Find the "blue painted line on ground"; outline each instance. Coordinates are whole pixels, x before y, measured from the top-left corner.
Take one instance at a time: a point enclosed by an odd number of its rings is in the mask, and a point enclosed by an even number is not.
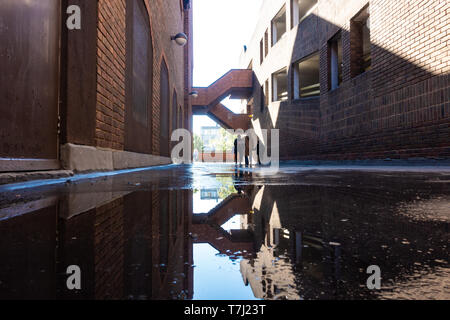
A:
[[[172,165],[156,166],[142,168],[128,169],[115,171],[99,172],[95,172],[84,174],[77,174],[73,176],[69,177],[60,178],[54,179],[45,179],[9,184],[0,186],[0,192],[21,190],[26,189],[39,187],[46,186],[56,185],[65,183],[70,180],[72,182],[93,179],[102,177],[106,177],[138,172],[147,171],[153,171],[171,168],[176,165],[170,164]]]

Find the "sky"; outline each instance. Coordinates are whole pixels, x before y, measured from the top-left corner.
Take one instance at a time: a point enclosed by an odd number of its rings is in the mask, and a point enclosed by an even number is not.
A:
[[[249,42],[256,26],[259,10],[263,0],[193,0],[193,4],[194,52],[194,86],[202,86],[207,87],[231,69],[235,68],[239,68],[239,60],[240,56],[243,51],[243,46]],[[201,126],[216,125],[208,116],[196,116],[194,119],[194,133],[199,134]],[[222,103],[235,112],[239,112],[240,100],[234,101],[227,99]]]
[[[240,260],[232,262],[228,256],[219,255],[219,252],[208,244],[194,244],[193,250],[194,266],[194,300],[256,300],[253,294],[251,287],[245,285],[240,269]]]
[[[248,43],[255,29],[262,0],[193,0],[194,28],[194,86],[207,87],[231,69],[239,67],[239,60],[244,45]],[[254,299],[251,288],[244,285],[242,278],[239,263],[232,263],[228,257],[217,256],[218,251],[207,244],[196,244],[194,248],[194,262],[197,266],[194,270],[194,299],[250,299]],[[216,123],[206,116],[194,116],[194,133],[200,134],[200,126],[216,125]],[[227,99],[222,103],[235,112],[239,112],[240,102]],[[238,220],[232,219],[224,225],[225,229],[237,228]],[[209,203],[209,206],[214,207],[218,203]],[[217,277],[217,273],[221,273],[222,277]]]

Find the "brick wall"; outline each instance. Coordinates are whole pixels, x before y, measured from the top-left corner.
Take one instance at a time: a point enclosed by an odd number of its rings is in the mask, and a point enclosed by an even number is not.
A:
[[[374,44],[373,61],[375,69],[372,75],[372,81],[374,92],[377,96],[421,82],[433,76],[439,76],[450,73],[450,58],[448,49],[450,38],[449,30],[450,24],[449,12],[450,8],[448,1],[436,0],[427,1],[419,0],[409,1],[403,0],[397,1],[379,0],[373,2],[371,13],[372,17],[373,30],[372,35]]]
[[[169,89],[170,101],[169,106],[172,106],[173,90],[177,92],[177,100],[184,111],[184,95],[185,89],[184,78],[185,72],[184,55],[184,48],[177,45],[169,39],[170,37],[185,30],[184,21],[185,12],[182,11],[182,4],[180,0],[160,1],[147,1],[146,2],[149,8],[154,50],[154,57],[153,110],[153,154],[159,154],[160,128],[160,87],[159,82],[162,59],[164,59],[168,67],[169,77]],[[169,119],[172,119],[171,109],[169,112]],[[171,122],[171,128],[173,127]]]
[[[370,1],[372,69],[353,78],[351,63],[359,48],[352,39],[361,38],[351,26],[351,20],[370,2],[366,0],[347,0],[344,5],[338,0],[319,0],[313,13],[296,26],[290,26],[291,1],[279,0],[272,1],[266,0],[260,15],[260,19],[246,54],[241,58],[241,67],[245,68],[252,59],[256,78],[254,89],[255,111],[253,124],[255,128],[280,128],[280,156],[287,159],[346,159],[369,158],[450,157],[450,102],[449,14],[450,6],[447,2],[438,0],[422,1],[398,1],[374,0]],[[292,100],[293,77],[291,64],[316,51],[320,52],[320,78],[321,98]],[[272,89],[271,73],[288,66],[289,101],[270,103],[263,112],[259,112],[260,86],[268,79]],[[280,41],[269,49],[269,53],[263,64],[259,64],[259,44],[271,20],[286,2],[287,8],[288,31]],[[329,74],[328,67],[329,55],[328,42],[340,29],[342,36],[343,65],[342,70],[343,82],[338,89],[329,92]]]
[[[97,76],[96,144],[99,147],[121,150],[124,148],[124,126],[125,104],[125,48],[126,40],[125,36],[126,26],[125,22],[126,6],[126,0],[99,0],[98,7]]]
[[[124,211],[123,198],[120,198],[96,209],[95,218],[94,244],[95,268],[95,299],[122,299],[124,290],[123,286],[124,266]]]
[[[127,0],[98,0],[97,47],[97,88],[96,125],[95,142],[98,147],[120,150],[124,150],[124,136],[126,130],[134,130],[125,126],[126,68],[126,8]],[[151,104],[152,124],[152,137],[142,137],[142,139],[152,139],[152,153],[159,156],[160,142],[160,71],[163,58],[167,65],[169,73],[169,82],[170,106],[172,106],[172,92],[176,91],[178,104],[184,114],[185,92],[190,91],[185,86],[185,78],[191,79],[191,65],[184,63],[184,49],[170,40],[171,36],[184,31],[186,26],[190,27],[190,15],[185,19],[185,15],[191,11],[183,11],[182,1],[176,0],[164,1],[160,0],[156,1],[141,0],[145,2],[149,17],[153,50],[153,92]],[[171,124],[170,134],[176,124]],[[172,119],[171,109],[169,118]]]

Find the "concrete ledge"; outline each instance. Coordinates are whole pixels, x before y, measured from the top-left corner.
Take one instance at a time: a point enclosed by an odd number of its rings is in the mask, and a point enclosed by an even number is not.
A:
[[[42,171],[28,172],[6,173],[0,173],[0,185],[10,184],[36,180],[53,179],[70,177],[74,175],[73,171],[67,170],[59,170],[55,171]]]
[[[72,170],[75,172],[102,171],[110,171],[114,170],[112,156],[112,151],[105,150],[101,150],[94,147],[86,146],[82,146],[71,144],[66,144],[61,147],[61,163],[63,168],[67,170]]]
[[[108,171],[138,168],[171,164],[172,162],[170,158],[124,151],[108,150],[101,149],[89,146],[84,146],[72,144],[67,144],[62,146],[61,151],[61,162],[64,169],[76,172]]]
[[[69,219],[75,216],[86,213],[93,209],[103,206],[132,192],[133,191],[116,191],[114,187],[114,182],[111,178],[106,180],[97,180],[91,184],[88,190],[86,190],[86,185],[80,184],[73,184],[71,187],[71,192],[60,197],[59,204],[59,217],[65,219]]]
[[[171,164],[172,162],[170,158],[151,155],[122,151],[114,151],[112,152],[114,170],[132,169],[135,168],[154,166]]]
[[[76,173],[105,172],[111,171],[142,168],[156,166],[172,164],[171,158],[158,156],[122,151],[109,150],[99,149],[94,147],[69,144],[61,146],[61,165],[64,170],[42,171],[18,172],[0,173],[0,185],[10,184],[30,181],[35,180],[42,180],[64,178],[72,177]]]

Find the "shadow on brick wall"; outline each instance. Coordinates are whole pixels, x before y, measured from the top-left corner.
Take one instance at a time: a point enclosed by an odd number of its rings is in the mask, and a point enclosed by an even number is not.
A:
[[[450,157],[450,75],[445,72],[445,65],[433,72],[428,71],[429,65],[420,66],[416,63],[404,58],[403,52],[392,52],[374,43],[371,44],[371,69],[356,76],[352,69],[352,61],[357,54],[352,51],[351,44],[360,40],[355,32],[338,27],[332,23],[312,14],[300,23],[295,32],[295,43],[288,66],[288,101],[271,103],[270,108],[264,107],[264,112],[254,112],[254,119],[265,129],[280,128],[280,155],[282,159],[364,159],[387,158]],[[294,99],[293,64],[316,53],[320,55],[320,97]],[[330,90],[330,74],[329,70],[330,50],[328,43],[339,31],[341,33],[342,53],[342,82],[337,89]],[[256,110],[261,109],[261,100],[266,98],[261,93],[262,85],[255,76],[254,93]]]

